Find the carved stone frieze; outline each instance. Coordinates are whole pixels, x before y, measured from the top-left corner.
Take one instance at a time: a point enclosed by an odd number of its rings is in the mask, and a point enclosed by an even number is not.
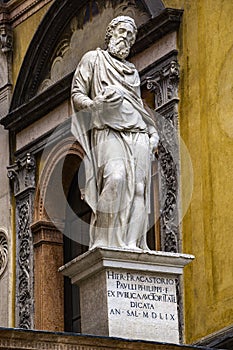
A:
[[[7,265],[8,259],[8,242],[6,236],[4,232],[0,231],[0,279],[3,274]]]
[[[16,160],[15,164],[8,167],[8,177],[10,178],[16,201],[16,253],[17,257],[16,272],[16,326],[20,328],[30,329],[33,328],[34,307],[33,288],[33,245],[32,234],[30,226],[32,221],[35,184],[35,161],[34,156],[28,153],[23,159]]]
[[[180,249],[180,236],[179,213],[180,204],[179,193],[179,169],[180,167],[178,127],[178,113],[177,111],[178,101],[179,65],[175,58],[171,60],[158,68],[154,67],[154,71],[152,75],[146,79],[147,83],[147,88],[154,93],[155,109],[157,118],[156,120],[158,131],[160,138],[158,150],[158,162],[159,184],[160,189],[159,194],[160,216],[161,249],[170,252],[178,252]]]

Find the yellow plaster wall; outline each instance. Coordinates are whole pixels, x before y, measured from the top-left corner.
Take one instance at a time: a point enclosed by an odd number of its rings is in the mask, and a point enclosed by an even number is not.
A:
[[[13,34],[14,38],[13,45],[14,45],[13,52],[13,67],[12,71],[13,87],[15,86],[19,71],[21,66],[27,50],[32,39],[43,17],[51,5],[52,2],[41,8],[41,9],[14,28]]]
[[[184,8],[184,13],[178,41],[181,69],[180,96],[180,120],[181,136],[187,147],[191,157],[194,175],[193,193],[189,209],[183,221],[183,252],[195,254],[196,260],[186,269],[185,278],[185,320],[186,342],[191,343],[205,336],[231,324],[233,320],[233,240],[232,236],[233,220],[233,207],[232,203],[233,195],[233,67],[232,63],[233,51],[233,0],[164,0],[166,7]]]

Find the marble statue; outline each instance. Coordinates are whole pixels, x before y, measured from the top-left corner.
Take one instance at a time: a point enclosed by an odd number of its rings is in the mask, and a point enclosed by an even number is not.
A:
[[[107,50],[98,48],[85,54],[78,65],[73,79],[72,90],[72,104],[74,112],[72,123],[72,131],[82,146],[86,154],[84,161],[86,174],[85,187],[85,199],[93,211],[90,227],[90,239],[89,250],[98,247],[113,247],[133,249],[148,249],[146,235],[148,224],[150,181],[150,165],[151,153],[157,148],[158,136],[153,119],[144,107],[140,94],[140,81],[138,72],[133,64],[125,60],[136,38],[137,29],[133,19],[127,16],[120,16],[113,19],[108,26],[105,39]]]

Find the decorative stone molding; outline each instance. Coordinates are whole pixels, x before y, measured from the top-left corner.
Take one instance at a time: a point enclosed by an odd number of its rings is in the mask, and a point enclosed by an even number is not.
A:
[[[58,229],[52,222],[46,221],[37,221],[31,225],[31,229],[33,233],[33,243],[35,248],[39,247],[44,244],[51,245],[62,245],[63,247],[63,238],[62,234]]]
[[[154,93],[154,97],[156,116],[156,121],[160,140],[158,150],[158,163],[159,183],[160,223],[161,245],[161,250],[169,252],[179,252],[181,247],[180,240],[179,210],[180,206],[179,191],[179,170],[180,166],[178,132],[178,104],[179,100],[178,95],[179,71],[179,66],[174,52],[173,57],[168,57],[151,69],[149,77],[145,78],[147,89]]]
[[[8,261],[8,241],[6,236],[4,232],[0,231],[0,279],[3,274],[7,265]]]
[[[16,296],[17,314],[17,327],[22,328],[28,329],[32,328],[33,319],[32,321],[33,309],[33,297],[32,282],[33,278],[32,245],[32,240],[30,228],[31,210],[31,203],[30,199],[26,197],[25,199],[17,203],[17,209],[16,214],[17,218],[17,222],[16,226],[17,230],[17,292]]]
[[[0,21],[3,17],[3,19],[7,19],[9,23],[11,23],[13,28],[17,26],[42,8],[43,7],[50,2],[52,1],[50,0],[29,0],[19,1],[15,0],[17,1],[6,1],[2,3],[1,2],[0,15]]]
[[[8,176],[11,181],[16,201],[16,254],[17,258],[16,271],[16,326],[20,328],[30,329],[33,328],[34,307],[33,288],[33,246],[32,235],[30,225],[32,221],[34,202],[35,178],[35,168],[36,166],[34,156],[29,153],[22,159],[16,160],[15,164],[8,167]]]
[[[179,340],[181,344],[184,342],[184,326],[183,321],[184,323],[183,312],[183,305],[182,290],[182,286],[181,288],[182,282],[182,277],[180,276],[178,276],[176,280],[176,286],[177,304],[177,309],[179,316]]]

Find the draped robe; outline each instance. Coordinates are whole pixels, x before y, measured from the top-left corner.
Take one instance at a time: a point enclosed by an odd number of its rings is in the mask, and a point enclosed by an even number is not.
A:
[[[106,51],[98,49],[85,54],[79,64],[74,75],[72,87],[72,104],[74,112],[72,119],[72,132],[83,147],[86,155],[84,159],[86,176],[85,191],[85,199],[93,211],[90,232],[90,241],[89,248],[91,249],[97,246],[122,247],[148,249],[146,242],[146,235],[149,209],[150,173],[150,162],[149,135],[156,132],[153,120],[144,108],[140,95],[140,82],[138,73],[133,64],[113,57]],[[108,100],[99,108],[89,108],[92,102],[97,96],[105,95],[108,90],[114,92],[112,97],[120,98],[120,102],[114,109],[108,104]],[[138,201],[137,192],[141,196]]]

